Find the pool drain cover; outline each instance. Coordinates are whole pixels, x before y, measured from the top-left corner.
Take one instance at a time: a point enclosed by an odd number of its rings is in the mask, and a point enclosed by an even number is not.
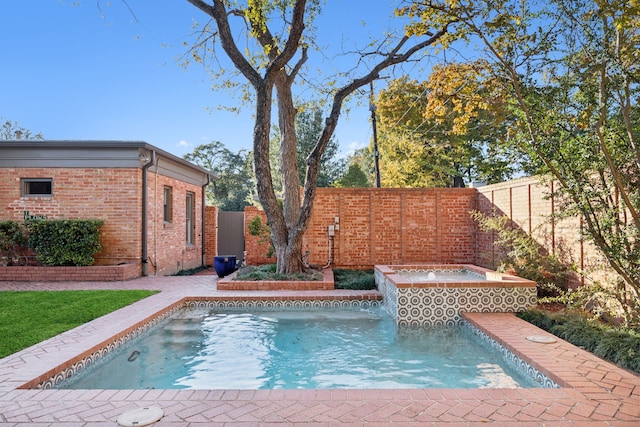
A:
[[[148,407],[138,408],[124,413],[118,418],[117,423],[122,426],[126,426],[130,427],[135,426],[145,426],[156,422],[163,417],[163,410],[157,406],[152,406]]]
[[[557,340],[554,338],[549,336],[539,335],[533,335],[531,336],[527,336],[526,339],[533,342],[547,344],[551,343],[555,343]]]

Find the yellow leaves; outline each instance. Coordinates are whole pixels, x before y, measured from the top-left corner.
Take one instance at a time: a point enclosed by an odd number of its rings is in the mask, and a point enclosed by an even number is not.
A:
[[[427,87],[429,91],[425,108],[423,114],[424,119],[434,121],[438,124],[445,126],[447,131],[454,135],[463,135],[468,132],[470,124],[481,115],[482,111],[491,109],[489,102],[488,92],[484,84],[485,79],[484,74],[486,65],[483,61],[473,63],[454,63],[443,66],[434,66]]]

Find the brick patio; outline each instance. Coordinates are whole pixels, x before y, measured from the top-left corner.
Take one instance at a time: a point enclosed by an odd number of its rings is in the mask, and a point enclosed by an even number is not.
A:
[[[121,289],[157,289],[160,293],[1,360],[0,369],[0,424],[11,426],[71,426],[116,425],[116,419],[125,411],[155,404],[163,409],[164,416],[157,426],[266,426],[327,425],[368,426],[396,425],[421,426],[441,425],[462,426],[640,426],[640,377],[621,369],[561,340],[551,344],[539,344],[524,339],[530,335],[548,335],[539,329],[509,314],[484,313],[468,314],[467,319],[562,386],[558,389],[438,389],[365,390],[27,390],[19,387],[63,364],[90,348],[186,297],[245,296],[261,292],[217,291],[215,275],[200,275],[187,277],[149,277],[123,282],[74,283],[18,282],[0,282],[0,290]],[[264,295],[292,298],[301,293],[307,296],[355,297],[356,291],[264,291]]]

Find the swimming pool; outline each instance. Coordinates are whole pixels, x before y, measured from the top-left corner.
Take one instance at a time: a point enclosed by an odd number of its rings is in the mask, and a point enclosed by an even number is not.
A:
[[[197,308],[184,309],[159,323],[149,331],[108,355],[89,369],[58,384],[57,388],[88,389],[269,389],[378,388],[496,388],[535,387],[540,385],[507,363],[500,352],[481,343],[464,327],[452,328],[402,328],[379,307],[364,309],[336,309],[317,311],[240,311]]]

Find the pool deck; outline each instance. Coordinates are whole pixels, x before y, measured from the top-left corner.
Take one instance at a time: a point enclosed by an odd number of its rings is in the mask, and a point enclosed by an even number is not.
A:
[[[160,406],[165,416],[154,426],[299,426],[304,425],[387,426],[396,425],[419,426],[621,426],[640,427],[640,377],[602,360],[562,340],[547,345],[526,340],[527,336],[548,334],[510,314],[494,313],[469,314],[468,319],[560,385],[559,389],[470,389],[324,390],[26,390],[19,387],[166,307],[187,297],[241,296],[261,294],[286,298],[301,294],[308,296],[352,294],[357,291],[217,291],[215,275],[149,277],[123,282],[0,282],[0,290],[123,289],[153,289],[160,293],[0,360],[0,426],[115,426],[117,418],[123,413],[140,407]]]

